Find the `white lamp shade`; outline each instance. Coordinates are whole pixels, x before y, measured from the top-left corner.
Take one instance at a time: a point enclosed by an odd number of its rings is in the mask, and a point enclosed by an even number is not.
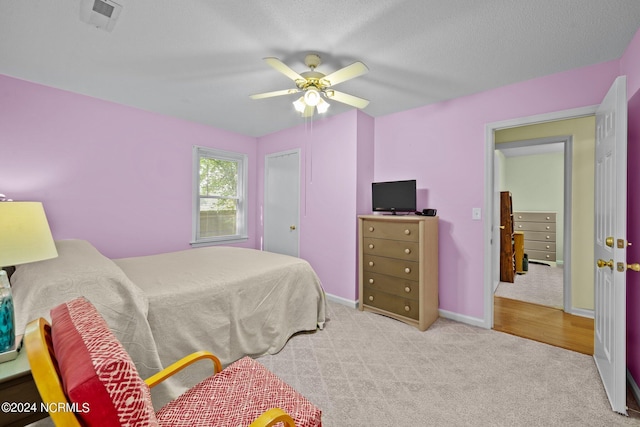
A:
[[[316,108],[319,114],[321,114],[326,113],[328,109],[330,106],[330,104],[322,99],[321,98],[316,106]]]
[[[53,258],[58,255],[43,207],[41,202],[0,202],[0,267],[6,267]]]
[[[304,97],[302,96],[297,100],[293,102],[293,103],[295,110],[301,113],[302,113],[305,111],[306,107],[306,105],[304,101]]]
[[[305,92],[304,97],[304,102],[309,106],[316,106],[321,99],[320,94],[317,90],[313,89],[309,89]]]

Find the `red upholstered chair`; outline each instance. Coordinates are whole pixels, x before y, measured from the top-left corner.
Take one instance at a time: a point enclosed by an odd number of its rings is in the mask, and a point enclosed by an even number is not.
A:
[[[92,304],[84,298],[78,298],[54,308],[51,312],[51,324],[42,318],[29,322],[25,334],[25,345],[33,376],[43,402],[54,409],[49,413],[56,425],[68,427],[81,426],[248,426],[252,427],[282,425],[287,427],[302,426],[321,426],[321,411],[305,398],[259,363],[248,357],[236,361],[223,370],[217,357],[207,352],[198,352],[184,358],[146,380],[140,378],[133,362]],[[189,365],[203,359],[212,360],[215,373],[164,406],[156,413],[153,408],[149,389]]]

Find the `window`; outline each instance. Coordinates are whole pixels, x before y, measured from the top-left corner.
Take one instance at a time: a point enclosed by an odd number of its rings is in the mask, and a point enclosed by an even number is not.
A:
[[[193,237],[192,245],[196,245],[220,242],[228,243],[247,239],[247,205],[246,201],[247,175],[247,155],[208,148],[195,146],[193,151],[194,186]]]

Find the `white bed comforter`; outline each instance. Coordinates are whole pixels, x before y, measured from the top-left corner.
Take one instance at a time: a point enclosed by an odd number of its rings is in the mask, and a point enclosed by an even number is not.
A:
[[[279,352],[294,333],[322,328],[325,320],[325,297],[318,277],[307,262],[298,258],[250,249],[227,247],[209,247],[157,255],[111,260],[99,253],[90,243],[80,240],[56,241],[59,256],[55,259],[19,266],[11,279],[16,310],[17,331],[22,331],[28,321],[40,317],[49,318],[49,310],[56,305],[79,296],[84,296],[95,305],[133,359],[142,377],[146,378],[184,356],[197,350],[207,350],[217,355],[225,365],[245,355],[257,356]],[[203,361],[188,368],[163,387],[153,390],[154,403],[157,407],[211,373],[211,365]]]
[[[164,254],[114,260],[128,277],[142,289],[149,301],[148,317],[152,332],[158,343],[159,356],[165,366],[194,351],[207,350],[217,355],[225,365],[245,355],[257,356],[278,353],[294,333],[323,327],[325,319],[325,298],[319,279],[308,263],[298,258],[250,249],[230,247],[208,247]],[[209,364],[200,364],[182,375],[184,382],[196,382],[212,371]]]

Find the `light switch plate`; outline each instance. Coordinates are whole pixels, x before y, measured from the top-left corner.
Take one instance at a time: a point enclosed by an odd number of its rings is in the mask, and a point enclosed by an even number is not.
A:
[[[481,218],[481,208],[472,208],[472,219],[475,220],[480,220]]]

